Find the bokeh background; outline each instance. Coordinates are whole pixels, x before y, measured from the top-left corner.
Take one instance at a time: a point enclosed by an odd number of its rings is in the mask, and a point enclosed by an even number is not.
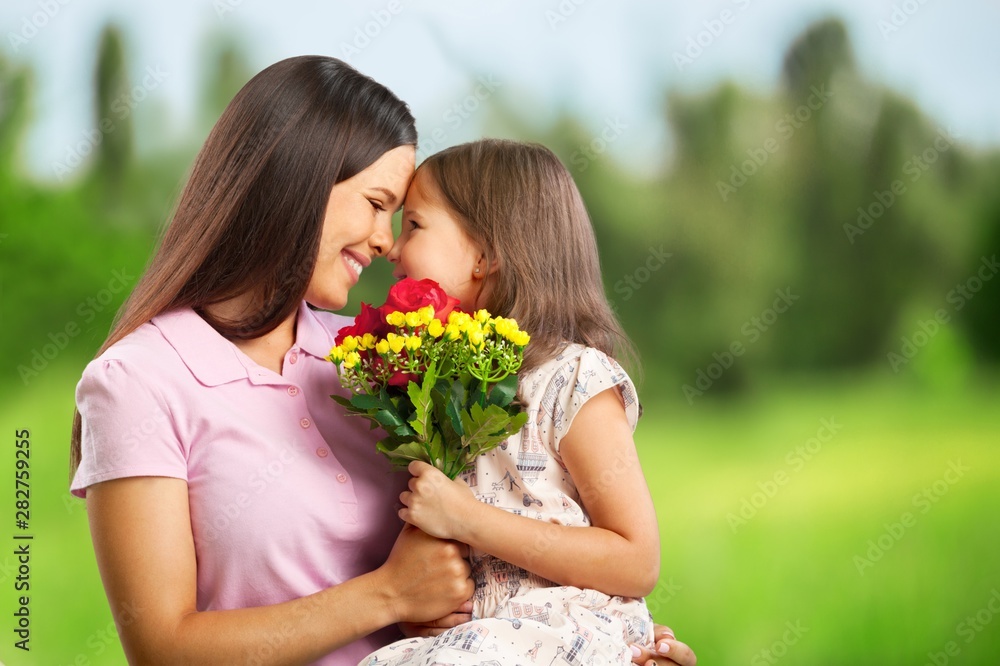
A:
[[[608,297],[640,349],[644,414],[636,438],[658,510],[663,548],[662,580],[648,603],[709,664],[987,664],[1000,659],[1000,411],[998,403],[1000,344],[1000,121],[998,6],[993,2],[727,0],[696,3],[584,0],[415,3],[407,0],[336,3],[188,0],[158,4],[117,0],[7,0],[0,9],[0,293],[4,443],[0,467],[0,663],[45,665],[124,664],[94,561],[83,504],[68,495],[68,442],[75,384],[153,248],[198,148],[227,101],[252,74],[283,57],[313,52],[342,57],[410,102],[421,134],[420,155],[484,135],[541,141],[560,155],[580,185],[599,238]],[[31,431],[31,652],[16,649],[14,439],[23,427]],[[387,264],[367,271],[346,312],[355,313],[360,299],[379,302],[390,280]]]

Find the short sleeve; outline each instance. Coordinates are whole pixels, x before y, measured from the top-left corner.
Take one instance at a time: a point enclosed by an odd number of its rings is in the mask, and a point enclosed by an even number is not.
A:
[[[112,479],[138,476],[163,476],[187,479],[187,452],[180,442],[168,407],[149,378],[127,362],[116,359],[97,359],[88,365],[76,389],[76,402],[82,420],[81,439],[81,463],[71,483],[71,493],[78,497],[85,497],[87,486]]]
[[[549,388],[557,387],[559,418],[554,418],[554,446],[557,453],[562,438],[568,432],[577,413],[590,398],[609,388],[614,388],[618,390],[625,408],[627,420],[634,432],[639,415],[637,394],[633,382],[619,363],[601,351],[590,347],[584,347],[579,353],[567,357],[566,362],[554,376]]]

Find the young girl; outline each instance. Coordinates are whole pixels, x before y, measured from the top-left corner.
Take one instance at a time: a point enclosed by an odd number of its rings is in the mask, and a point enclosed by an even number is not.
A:
[[[417,171],[405,199],[402,232],[388,255],[397,278],[434,278],[469,311],[481,308],[516,320],[532,337],[520,376],[520,397],[530,417],[527,424],[500,447],[478,458],[476,468],[454,482],[426,463],[412,462],[409,490],[402,493],[400,517],[429,534],[469,544],[475,585],[472,620],[434,637],[399,641],[370,655],[365,664],[630,664],[630,643],[652,644],[652,621],[641,597],[652,591],[659,575],[659,541],[656,517],[631,437],[639,411],[634,385],[614,357],[631,349],[604,295],[593,230],[578,191],[563,164],[545,147],[488,139],[452,148],[430,157]]]

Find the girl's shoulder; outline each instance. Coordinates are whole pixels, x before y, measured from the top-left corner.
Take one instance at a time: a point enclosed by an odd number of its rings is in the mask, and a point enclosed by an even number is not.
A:
[[[552,376],[568,372],[576,374],[583,371],[593,375],[609,376],[616,383],[623,381],[632,382],[626,371],[615,359],[599,349],[576,343],[568,343],[555,355],[532,370],[532,374],[537,373],[541,376]]]
[[[634,384],[628,374],[616,360],[601,350],[579,344],[568,344],[557,354],[522,377],[522,395],[530,410],[534,412],[539,422],[551,423],[554,448],[558,452],[559,443],[571,425],[576,415],[591,398],[609,389],[615,390],[619,394],[629,426],[635,429],[639,415],[639,404]]]
[[[578,407],[595,395],[609,388],[616,387],[620,393],[627,412],[638,410],[638,399],[633,381],[621,365],[613,358],[599,349],[572,342],[567,345],[557,354],[533,370],[524,378],[529,393],[564,403],[572,403]]]

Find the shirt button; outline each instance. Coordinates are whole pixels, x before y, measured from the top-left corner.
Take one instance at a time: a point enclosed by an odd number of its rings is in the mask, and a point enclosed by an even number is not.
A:
[[[304,418],[300,420],[300,424],[302,428],[309,428],[311,424],[310,420],[308,418]]]
[[[299,389],[294,386],[292,386],[287,388],[287,394],[293,397],[297,396],[299,392]]]
[[[329,451],[328,449],[324,447],[319,447],[321,448],[317,448],[316,453],[320,458],[324,458],[328,456],[329,455]]]
[[[298,357],[297,353],[292,353],[289,358],[289,362],[294,365],[297,361]]]
[[[346,475],[342,473],[339,473],[336,477],[337,480],[341,483],[346,483],[348,479]]]

